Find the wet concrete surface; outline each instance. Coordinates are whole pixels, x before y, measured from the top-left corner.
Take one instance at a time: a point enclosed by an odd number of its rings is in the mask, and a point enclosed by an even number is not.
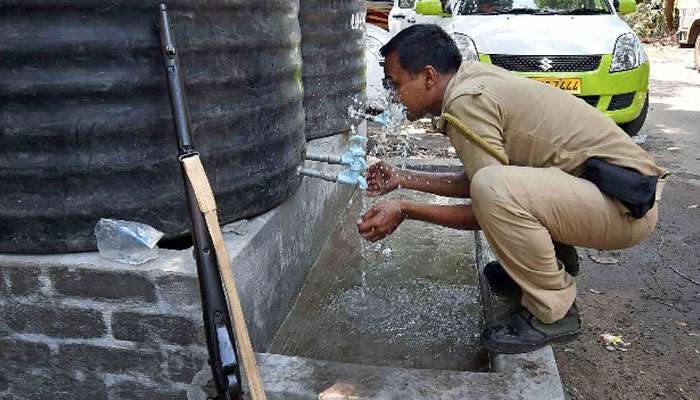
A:
[[[482,327],[482,314],[474,262],[473,233],[445,228],[416,221],[405,221],[393,235],[377,243],[364,242],[358,234],[355,222],[361,213],[380,200],[365,198],[358,193],[344,213],[309,274],[295,305],[270,346],[268,352],[314,359],[389,367],[478,371],[486,368],[488,358],[478,344],[479,333]],[[451,200],[432,195],[400,190],[381,199],[401,198],[443,204],[464,200]]]

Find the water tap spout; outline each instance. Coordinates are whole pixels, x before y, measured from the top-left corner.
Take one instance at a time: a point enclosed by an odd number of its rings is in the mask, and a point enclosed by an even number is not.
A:
[[[337,178],[337,182],[349,185],[356,186],[365,191],[368,187],[367,181],[361,173],[348,168],[338,173]]]
[[[349,139],[350,142],[347,150],[341,157],[325,155],[307,155],[306,159],[311,160],[344,165],[346,168],[333,177],[333,175],[310,170],[300,167],[299,172],[302,175],[314,177],[349,185],[356,186],[363,190],[367,190],[367,184],[366,180],[363,176],[363,172],[367,169],[368,164],[365,158],[366,154],[364,148],[367,138],[359,135],[352,135]]]
[[[358,135],[354,135],[350,137],[350,142],[348,150],[341,156],[341,164],[345,165],[348,167],[338,174],[338,182],[357,186],[364,190],[367,189],[367,183],[362,174],[367,168],[367,162],[365,158],[366,154],[364,146],[367,141],[366,137]]]

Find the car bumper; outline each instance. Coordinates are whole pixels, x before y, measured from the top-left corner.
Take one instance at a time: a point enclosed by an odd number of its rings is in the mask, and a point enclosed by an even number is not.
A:
[[[526,77],[581,78],[581,93],[576,95],[583,98],[590,104],[613,119],[618,124],[629,122],[640,116],[648,91],[649,77],[649,62],[645,63],[637,68],[627,71],[611,73],[609,71],[612,60],[612,55],[603,55],[598,69],[588,72],[558,72],[554,73],[540,72],[517,72],[517,74]],[[482,62],[491,63],[491,59],[489,55],[484,54],[479,56]]]

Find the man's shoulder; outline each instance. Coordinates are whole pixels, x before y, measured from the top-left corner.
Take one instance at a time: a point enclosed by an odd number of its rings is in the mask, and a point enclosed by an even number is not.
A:
[[[445,97],[445,101],[443,109],[449,108],[455,100],[462,98],[473,96],[489,95],[497,99],[501,98],[503,93],[507,92],[508,86],[512,85],[511,79],[513,74],[492,65],[478,62],[469,62],[462,65],[455,76],[455,81]]]

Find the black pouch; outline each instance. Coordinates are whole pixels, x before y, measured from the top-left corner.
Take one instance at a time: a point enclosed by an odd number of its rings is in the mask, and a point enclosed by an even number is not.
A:
[[[614,199],[618,200],[627,207],[631,215],[637,218],[643,217],[654,205],[658,176],[645,176],[634,170],[614,165],[600,159],[593,158],[587,160],[584,164],[584,171],[581,178],[588,180],[597,186],[600,191]]]

